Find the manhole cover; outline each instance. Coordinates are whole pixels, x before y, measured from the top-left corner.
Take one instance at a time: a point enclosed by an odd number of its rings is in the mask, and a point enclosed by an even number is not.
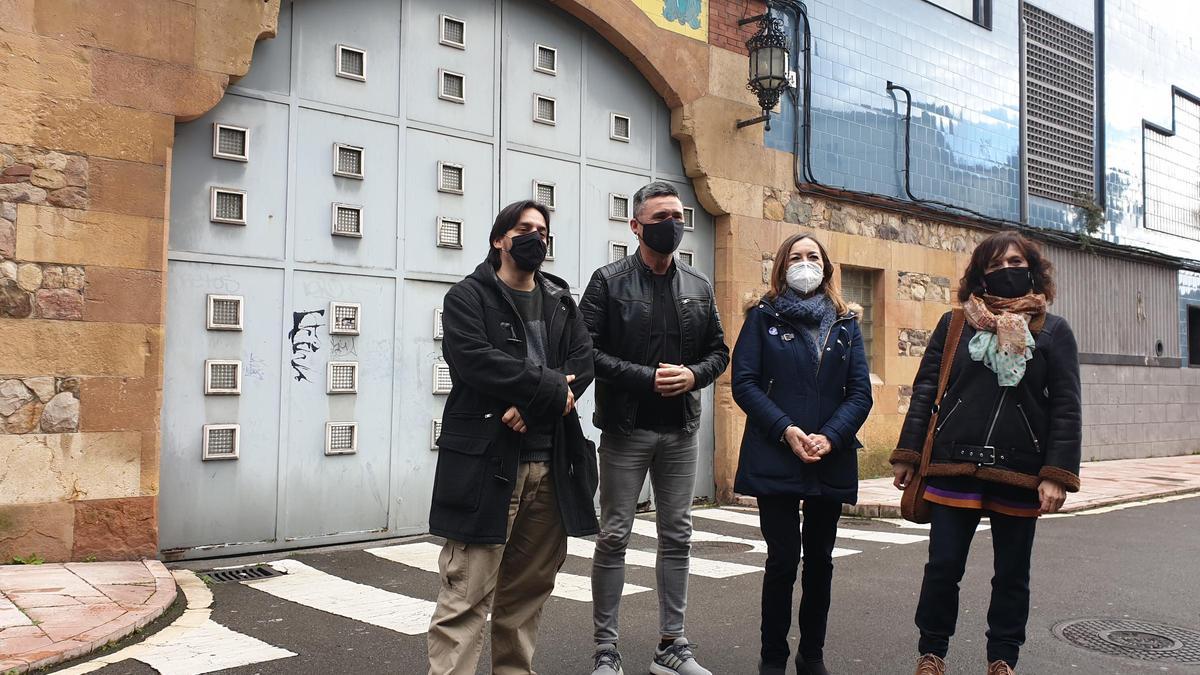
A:
[[[691,549],[693,553],[742,553],[752,551],[754,546],[737,542],[713,541],[707,541],[697,542],[693,541],[691,544]]]
[[[1068,621],[1055,626],[1054,632],[1058,637],[1076,646],[1105,654],[1144,661],[1200,664],[1200,632],[1179,627],[1133,620],[1100,618]]]
[[[204,573],[204,577],[213,583],[221,583],[249,581],[283,575],[279,570],[267,565],[254,565],[254,566],[217,570]]]

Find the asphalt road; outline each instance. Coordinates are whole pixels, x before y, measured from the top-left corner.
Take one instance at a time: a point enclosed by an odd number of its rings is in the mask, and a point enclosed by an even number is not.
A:
[[[1033,564],[1033,606],[1019,672],[1048,674],[1200,673],[1200,497],[1094,514],[1042,520],[1039,524]],[[287,593],[345,595],[338,579],[361,584],[367,598],[378,589],[420,601],[436,599],[437,574],[368,553],[366,548],[438,541],[422,538],[278,555],[311,567],[314,582],[295,590],[268,590],[236,582],[211,584],[215,598],[211,620],[223,627],[208,643],[191,646],[190,663],[202,663],[207,651],[219,658],[257,659],[255,650],[270,646],[296,654],[218,671],[237,674],[352,673],[424,674],[425,635],[400,632],[360,620],[368,601],[352,602],[338,611],[361,617],[349,618],[301,604],[321,604],[306,596],[299,601],[282,599]],[[917,635],[912,621],[926,546],[921,529],[901,529],[896,523],[845,519],[841,527],[855,538],[839,538],[838,546],[852,552],[837,558],[826,660],[832,672],[847,675],[912,673]],[[701,663],[719,675],[755,674],[758,654],[758,608],[761,572],[749,571],[725,578],[691,576],[687,632]],[[592,626],[589,602],[573,597],[552,597],[545,609],[535,666],[542,675],[589,674]],[[963,586],[958,634],[953,639],[949,661],[953,673],[982,673],[992,546],[988,530],[978,531]],[[1147,622],[1189,629],[1182,642],[1145,635],[1114,624],[1099,625],[1111,641],[1144,649],[1147,660],[1110,656],[1076,646],[1055,635],[1055,627],[1072,620],[1094,618]],[[628,674],[646,673],[656,635],[657,600],[653,591],[641,591],[623,598],[621,646]],[[696,518],[696,530],[733,539],[697,542],[694,558],[762,567],[761,534],[749,523]],[[143,662],[130,660],[95,671],[107,675],[157,672]],[[626,582],[648,588],[655,586],[652,567],[630,567]],[[571,555],[562,572],[587,577],[591,560]],[[177,655],[167,654],[158,664],[163,672],[188,672]],[[248,562],[244,559],[192,563],[189,568],[202,569]],[[650,537],[635,535],[632,548],[651,552],[656,542]],[[1192,666],[1169,660],[1172,655],[1191,658]],[[898,533],[906,543],[880,541]],[[405,622],[402,610],[388,620]],[[1162,634],[1165,629],[1146,627],[1144,632]],[[411,623],[421,624],[419,606]],[[247,635],[254,650],[240,642]]]

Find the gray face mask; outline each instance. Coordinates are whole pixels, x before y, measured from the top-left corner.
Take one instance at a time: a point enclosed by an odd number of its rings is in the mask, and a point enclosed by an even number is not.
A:
[[[824,269],[819,263],[805,261],[793,264],[788,269],[786,275],[788,286],[802,295],[808,295],[819,287],[824,277]]]

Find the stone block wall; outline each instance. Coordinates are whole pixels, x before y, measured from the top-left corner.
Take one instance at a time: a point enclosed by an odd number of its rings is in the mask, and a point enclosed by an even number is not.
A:
[[[273,33],[279,1],[207,0],[162,3],[157,0],[110,0],[100,5],[82,0],[17,0],[0,3],[0,294],[0,502],[0,561],[35,553],[48,560],[132,558],[157,555],[156,506],[161,396],[166,209],[170,152],[176,119],[192,119],[216,104],[231,78],[245,74],[255,40]]]

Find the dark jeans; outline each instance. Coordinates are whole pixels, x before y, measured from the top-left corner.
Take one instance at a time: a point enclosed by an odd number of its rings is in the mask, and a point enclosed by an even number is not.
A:
[[[950,637],[954,634],[959,606],[959,583],[962,579],[973,535],[984,511],[933,504],[928,556],[916,614],[916,624],[920,630],[919,653],[931,653],[945,659]],[[1025,630],[1029,612],[1029,582],[1030,562],[1037,518],[1014,517],[989,512],[994,553],[994,572],[988,616],[987,655],[989,663],[1001,659],[1015,669],[1020,647],[1025,642]]]
[[[806,661],[817,662],[822,660],[830,602],[833,567],[832,556],[841,509],[841,502],[816,498],[803,499],[803,530],[800,519],[800,498],[785,496],[759,496],[758,500],[761,528],[768,550],[762,589],[761,632],[761,658],[763,665],[785,666],[790,654],[788,639],[791,623],[793,589],[803,552],[802,592],[798,619],[800,630],[799,655]]]

